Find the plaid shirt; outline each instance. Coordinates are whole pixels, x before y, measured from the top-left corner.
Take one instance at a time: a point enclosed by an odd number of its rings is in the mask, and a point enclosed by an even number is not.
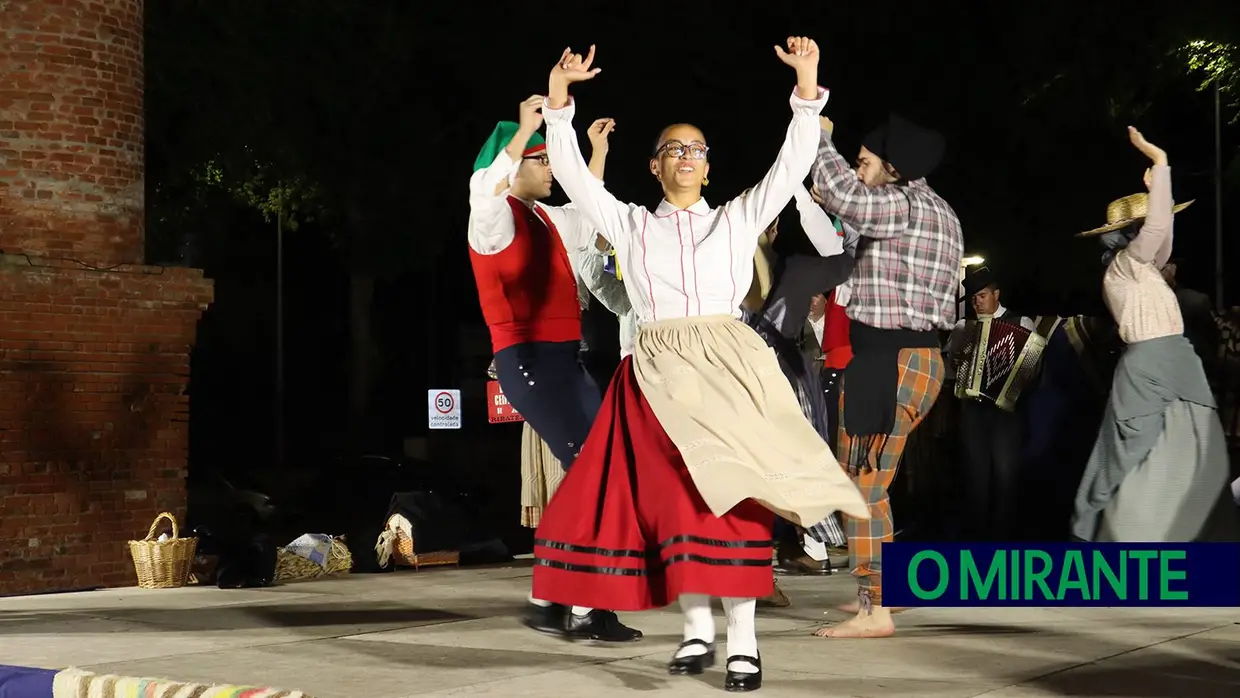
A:
[[[921,178],[902,186],[867,187],[858,178],[853,167],[840,155],[826,130],[821,138],[812,176],[825,209],[862,234],[851,281],[851,298],[846,310],[849,318],[878,329],[949,330],[954,327],[963,242],[959,220],[952,208]]]

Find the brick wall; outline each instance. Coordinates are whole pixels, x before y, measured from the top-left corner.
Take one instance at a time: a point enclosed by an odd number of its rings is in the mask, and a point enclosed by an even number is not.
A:
[[[0,250],[52,255],[105,263],[142,262],[144,203],[142,0],[6,0],[0,3]]]
[[[184,517],[187,441],[189,354],[199,316],[212,299],[212,285],[196,269],[127,267],[101,272],[33,257],[0,255],[0,593],[132,584],[135,578],[124,542],[143,536],[156,513],[167,510]]]
[[[187,457],[189,356],[199,316],[212,300],[213,286],[196,270],[144,266],[142,0],[0,0],[0,271],[0,594],[133,584],[135,578],[125,541],[143,537],[154,516],[164,509],[184,518]]]

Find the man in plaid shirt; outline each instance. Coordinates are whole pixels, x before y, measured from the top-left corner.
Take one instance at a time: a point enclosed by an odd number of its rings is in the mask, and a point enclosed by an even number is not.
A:
[[[955,326],[956,292],[964,241],[956,212],[927,184],[925,177],[937,167],[945,151],[944,137],[893,114],[886,123],[866,136],[855,166],[840,155],[832,140],[832,123],[824,117],[817,161],[812,172],[818,199],[823,208],[860,233],[847,309],[854,356],[844,374],[840,395],[838,460],[848,468],[869,504],[871,519],[846,521],[850,563],[860,588],[855,618],[817,632],[818,637],[887,637],[895,632],[890,610],[881,604],[881,543],[891,541],[894,530],[888,493],[909,434],[929,411],[939,393],[945,373],[939,333]]]

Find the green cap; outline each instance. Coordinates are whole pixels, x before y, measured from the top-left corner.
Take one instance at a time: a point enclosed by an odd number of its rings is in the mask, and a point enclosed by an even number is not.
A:
[[[508,121],[501,121],[497,125],[479,152],[473,167],[474,172],[490,166],[504,149],[509,145],[519,129],[519,123]],[[546,146],[543,136],[535,132],[530,138],[522,156],[527,156],[545,150]]]

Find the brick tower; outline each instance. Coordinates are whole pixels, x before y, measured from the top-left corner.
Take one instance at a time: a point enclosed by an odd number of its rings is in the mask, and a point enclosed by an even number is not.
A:
[[[213,287],[200,270],[144,266],[143,0],[8,0],[0,3],[0,594],[125,585],[135,580],[125,541],[143,536],[156,513],[166,510],[184,516],[188,423],[189,354],[200,316],[212,300]]]

